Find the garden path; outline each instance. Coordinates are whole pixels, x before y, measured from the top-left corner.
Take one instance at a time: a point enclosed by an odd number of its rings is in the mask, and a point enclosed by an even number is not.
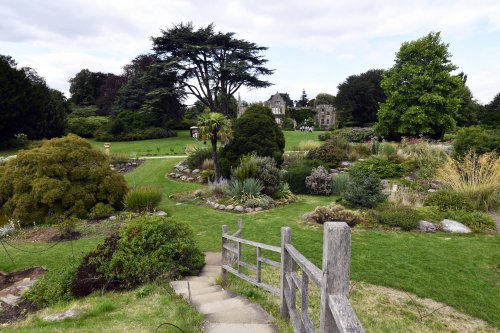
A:
[[[221,253],[209,252],[205,254],[205,265],[199,276],[187,277],[179,281],[174,281],[170,283],[176,293],[180,295],[197,308],[197,310],[205,316],[204,333],[278,333],[277,329],[272,323],[272,317],[268,314],[258,305],[252,303],[247,299],[224,290],[221,286],[215,284],[215,280],[220,276],[221,270]]]

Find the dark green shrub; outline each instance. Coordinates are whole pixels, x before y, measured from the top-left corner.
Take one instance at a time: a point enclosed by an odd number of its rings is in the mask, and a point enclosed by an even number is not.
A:
[[[330,139],[334,134],[333,132],[323,132],[325,133],[320,133],[318,136],[318,140],[321,141],[326,141]]]
[[[121,122],[110,122],[107,126],[103,126],[94,131],[93,136],[98,141],[134,141],[152,139],[166,138],[171,137],[177,136],[177,132],[170,130],[162,128],[157,127],[139,128],[132,128],[127,130],[126,128],[121,128]]]
[[[384,209],[379,211],[375,215],[378,223],[389,226],[394,227],[399,227],[405,231],[409,231],[415,229],[422,217],[418,210],[407,207],[384,207]]]
[[[356,224],[360,223],[364,220],[362,216],[357,212],[350,210],[346,209],[340,205],[332,204],[328,205],[330,206],[318,207],[312,212],[304,214],[303,217],[306,221],[314,222],[319,224],[323,224],[326,222],[336,222],[334,221],[342,222],[346,222],[350,227],[354,227]]]
[[[330,195],[332,191],[332,176],[323,166],[319,166],[318,168],[313,168],[310,175],[306,177],[305,181],[306,187],[311,194],[322,195]]]
[[[231,167],[236,167],[239,163],[241,156],[253,153],[259,156],[265,156],[273,158],[279,167],[283,162],[283,156],[285,144],[285,140],[281,129],[277,124],[270,108],[257,104],[253,104],[247,109],[243,115],[234,122],[233,129],[233,140],[221,150],[219,167],[222,175],[228,177],[230,174]]]
[[[489,130],[476,126],[461,129],[457,132],[456,137],[453,143],[454,153],[457,156],[464,156],[468,151],[473,150],[479,155],[490,152],[495,152],[500,154],[500,130]]]
[[[53,222],[63,215],[67,216],[86,217],[91,208],[99,202],[120,208],[127,189],[126,183],[123,176],[114,171],[110,170],[107,159],[99,150],[93,149],[87,141],[71,134],[65,137],[45,141],[40,148],[20,151],[18,156],[0,167],[0,206],[3,214],[10,218],[21,221],[23,225],[42,222]]]
[[[385,201],[386,197],[382,192],[382,187],[380,179],[375,173],[363,173],[351,172],[349,181],[344,195],[344,199],[347,205],[351,207],[359,207],[372,208]]]
[[[146,185],[142,186],[138,186],[131,189],[127,194],[125,198],[125,209],[130,211],[141,212],[150,212],[154,210],[162,200],[163,190],[161,187],[152,185]]]
[[[375,157],[371,157],[363,161],[357,162],[351,169],[351,171],[357,173],[366,174],[375,173],[379,177],[383,179],[390,178],[394,178],[401,177],[406,171],[405,166],[397,162],[390,159],[379,158]]]
[[[189,168],[194,169],[201,169],[202,163],[203,165],[204,160],[213,158],[212,157],[212,152],[210,148],[206,147],[201,147],[203,148],[197,148],[192,151],[188,156],[186,160],[186,162]]]
[[[473,211],[474,209],[472,201],[468,198],[466,194],[461,193],[450,190],[439,190],[428,195],[425,200],[425,206],[436,206],[439,210],[443,211],[454,210],[458,210]]]
[[[283,176],[284,181],[288,183],[291,191],[295,194],[307,194],[308,190],[305,183],[306,177],[310,175],[313,168],[323,164],[321,161],[313,160],[304,160],[304,161],[291,165],[288,169]]]
[[[153,280],[161,276],[170,279],[174,279],[187,274],[195,274],[204,266],[204,256],[195,243],[192,231],[188,226],[171,219],[157,216],[142,216],[127,223],[121,231],[119,237],[112,236],[85,257],[77,270],[75,283],[72,287],[72,291],[75,295],[82,296],[88,295],[95,290],[101,289],[108,290],[130,288]]]
[[[71,290],[75,275],[76,270],[78,266],[78,260],[71,260],[63,265],[56,266],[43,275],[26,293],[25,297],[37,306],[41,308],[54,304],[61,301],[70,301],[73,297]]]
[[[348,155],[349,147],[347,143],[343,140],[338,138],[334,138],[329,140],[322,145],[318,148],[311,150],[307,153],[307,159],[314,160],[320,160],[326,163],[331,167],[335,167],[339,166],[341,162],[348,159]]]

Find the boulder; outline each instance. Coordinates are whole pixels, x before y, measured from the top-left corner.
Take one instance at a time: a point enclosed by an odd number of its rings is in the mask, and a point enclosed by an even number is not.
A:
[[[220,205],[217,203],[213,203],[213,208],[218,209]]]
[[[191,173],[191,169],[187,168],[183,170],[185,173]]]
[[[456,233],[470,233],[472,232],[470,228],[469,228],[463,224],[457,221],[446,219],[445,219],[441,221],[441,224],[443,231],[447,232]]]
[[[248,213],[254,212],[253,211],[253,209],[248,207],[249,208],[245,208],[245,212]]]
[[[117,218],[117,216],[113,216],[115,215],[111,216],[110,215],[109,220],[116,220]]]
[[[228,207],[227,205],[225,209],[228,210],[233,210],[234,208],[234,206],[232,205],[228,205]]]
[[[423,232],[436,232],[437,230],[437,226],[434,224],[430,222],[424,220],[420,220],[417,229]]]
[[[242,206],[238,205],[234,207],[234,210],[238,212],[243,212],[244,210],[244,208]]]
[[[225,210],[226,208],[226,206],[222,204],[220,204],[218,208],[220,210]]]
[[[194,174],[196,174],[200,173],[200,170],[199,169],[195,169],[191,172]]]
[[[188,177],[187,180],[189,182],[193,182],[194,180],[194,178],[192,177]]]
[[[256,207],[255,210],[257,212],[261,211],[264,209],[261,207]]]
[[[18,304],[21,300],[20,296],[15,295],[11,294],[7,294],[7,295],[0,297],[0,302],[6,303],[7,304],[11,306],[14,306]]]
[[[179,178],[183,181],[186,181],[187,180],[187,176],[184,175]]]
[[[154,215],[165,217],[169,216],[168,215],[166,212],[159,210],[160,211],[156,211]]]
[[[343,167],[351,167],[355,164],[353,162],[347,161],[342,161],[340,165]]]
[[[78,316],[82,313],[80,311],[76,310],[71,310],[64,312],[46,316],[43,319],[43,320],[48,321],[55,321],[62,320],[68,318],[73,318]]]

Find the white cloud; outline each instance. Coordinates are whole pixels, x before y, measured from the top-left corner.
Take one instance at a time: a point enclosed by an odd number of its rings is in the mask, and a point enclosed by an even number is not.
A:
[[[138,54],[148,52],[151,47],[150,36],[160,34],[160,30],[182,21],[193,21],[197,26],[215,22],[220,31],[235,31],[237,36],[272,48],[266,53],[270,60],[269,66],[277,70],[269,80],[276,84],[272,88],[242,92],[242,97],[250,100],[263,99],[278,90],[282,92],[288,91],[296,100],[304,87],[310,97],[319,92],[335,93],[335,87],[349,75],[359,73],[372,68],[388,68],[401,42],[415,39],[433,31],[442,31],[443,39],[455,53],[454,62],[467,72],[471,89],[483,102],[487,102],[500,90],[495,79],[499,75],[495,57],[484,55],[481,49],[486,48],[494,55],[500,54],[500,46],[496,41],[500,40],[500,2],[493,0],[481,0],[473,2],[466,0],[423,0],[408,2],[389,0],[375,2],[371,0],[357,1],[312,0],[308,1],[220,0],[211,1],[197,0],[142,0],[105,1],[95,0],[2,0],[0,15],[0,52],[14,57],[21,65],[33,67],[55,88],[68,91],[68,79],[82,68],[118,73],[124,65]],[[472,43],[480,56],[469,55],[465,45]],[[489,36],[484,45],[477,43],[485,34]]]

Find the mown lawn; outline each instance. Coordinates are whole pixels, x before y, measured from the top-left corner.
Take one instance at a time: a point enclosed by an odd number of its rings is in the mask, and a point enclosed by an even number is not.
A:
[[[454,235],[441,233],[433,234],[363,230],[358,228],[353,230],[351,276],[353,280],[400,289],[445,303],[473,316],[484,319],[500,329],[500,280],[499,276],[500,252],[500,235]],[[165,198],[159,206],[176,219],[190,224],[194,229],[198,242],[204,251],[220,251],[221,225],[228,224],[230,231],[235,230],[237,221],[240,216],[232,213],[217,211],[194,205],[177,203],[167,196],[182,190],[191,190],[201,186],[176,182],[163,177],[178,160],[151,160],[126,177],[130,184],[160,184],[165,190]],[[322,228],[312,228],[299,223],[302,214],[313,209],[317,206],[329,203],[333,198],[310,196],[301,196],[298,203],[264,212],[241,216],[244,222],[243,237],[249,239],[269,244],[280,245],[280,227],[287,226],[292,227],[292,241],[297,248],[316,265],[321,266],[322,256]]]

